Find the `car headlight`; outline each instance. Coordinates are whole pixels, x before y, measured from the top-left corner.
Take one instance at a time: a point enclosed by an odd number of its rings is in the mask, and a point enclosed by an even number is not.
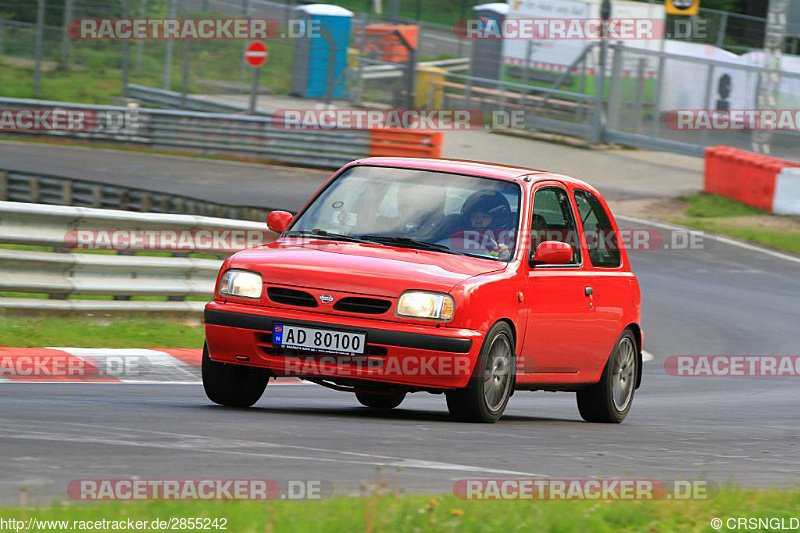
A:
[[[452,297],[446,294],[418,291],[410,291],[402,294],[398,301],[397,308],[397,314],[402,316],[443,320],[451,320],[454,315],[454,302]]]
[[[261,277],[258,273],[242,270],[231,269],[226,271],[220,280],[219,289],[220,294],[244,298],[257,299],[261,297],[263,283]]]

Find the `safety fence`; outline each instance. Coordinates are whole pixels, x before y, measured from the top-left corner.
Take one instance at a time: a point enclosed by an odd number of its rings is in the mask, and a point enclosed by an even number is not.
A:
[[[414,154],[439,157],[442,135],[415,130],[413,135],[405,135],[406,130],[324,129],[315,124],[305,129],[302,123],[287,125],[285,118],[273,115],[253,116],[249,115],[92,105],[24,99],[0,98],[0,106],[5,109],[32,110],[73,110],[81,115],[84,127],[69,129],[7,129],[6,133],[76,139],[142,146],[158,150],[229,156],[251,160],[275,162],[309,167],[338,168],[353,160],[373,155],[409,155],[411,150]]]
[[[146,214],[112,210],[7,202],[0,203],[0,310],[32,311],[145,312],[198,313],[211,297],[222,257],[256,242],[269,242],[276,236],[262,223],[190,215]],[[171,234],[180,251],[131,251],[132,236],[158,236],[163,245],[165,234]],[[108,250],[126,244],[126,251]]]
[[[127,84],[125,91],[126,97],[142,101],[153,107],[163,107],[169,109],[182,109],[186,110],[213,113],[241,113],[246,110],[239,106],[211,100],[178,92],[160,89],[134,84]]]
[[[73,130],[15,130],[10,133],[26,135],[39,135],[146,146],[151,149],[197,153],[207,155],[223,155],[313,167],[336,168],[352,160],[368,155],[369,132],[364,130],[332,131],[308,129],[300,131],[282,128],[280,123],[267,116],[251,116],[230,114],[92,105],[36,100],[0,98],[0,106],[9,109],[64,109],[97,115],[98,127]]]
[[[755,52],[741,57],[721,54],[705,57],[701,45],[682,43],[683,47],[670,46],[660,50],[637,48],[616,42],[588,45],[571,65],[563,65],[533,61],[533,46],[523,47],[518,57],[489,57],[482,63],[474,60],[469,74],[421,68],[417,70],[417,106],[432,109],[479,109],[485,117],[506,117],[505,122],[491,123],[493,129],[513,129],[569,135],[587,144],[610,143],[646,149],[667,151],[702,157],[706,147],[725,145],[751,150],[757,131],[748,127],[706,126],[698,119],[684,123],[672,120],[678,112],[693,111],[695,117],[725,117],[731,112],[760,110],[758,99],[762,56]],[[791,112],[799,108],[800,72],[789,70],[789,61],[778,75],[781,84],[773,109]],[[797,160],[798,131],[796,127],[782,127],[771,132],[771,154]],[[493,71],[475,75],[475,65],[493,64]],[[523,119],[508,120],[515,113]]]

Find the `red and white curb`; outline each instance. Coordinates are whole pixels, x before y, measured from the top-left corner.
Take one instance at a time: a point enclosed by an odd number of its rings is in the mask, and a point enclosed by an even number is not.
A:
[[[112,384],[201,384],[202,349],[130,349],[49,347],[45,348],[0,348],[0,383],[79,383]],[[295,379],[278,379],[269,385],[294,385],[308,383]]]

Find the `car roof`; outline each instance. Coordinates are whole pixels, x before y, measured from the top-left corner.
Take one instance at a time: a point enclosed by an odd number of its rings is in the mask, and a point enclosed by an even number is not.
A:
[[[396,167],[456,173],[495,178],[512,181],[525,176],[529,176],[532,183],[548,180],[557,180],[588,188],[592,191],[597,192],[591,185],[582,180],[552,172],[524,167],[469,160],[419,158],[404,157],[373,157],[357,160],[353,164],[362,165]]]

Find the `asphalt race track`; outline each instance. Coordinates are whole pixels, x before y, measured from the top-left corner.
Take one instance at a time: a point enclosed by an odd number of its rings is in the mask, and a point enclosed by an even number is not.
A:
[[[662,364],[668,355],[800,355],[797,330],[800,323],[800,262],[718,242],[706,250],[665,250],[633,252],[633,262],[644,292],[646,347],[656,358],[645,364],[644,385],[637,393],[631,414],[622,425],[595,425],[580,421],[573,394],[519,393],[512,399],[504,418],[496,425],[475,425],[450,422],[443,398],[420,393],[410,396],[400,408],[387,414],[375,414],[359,406],[351,395],[304,384],[270,385],[257,407],[243,411],[210,405],[199,385],[0,384],[0,458],[0,501],[18,503],[20,487],[27,486],[34,502],[66,499],[66,485],[72,479],[147,478],[169,479],[214,478],[330,480],[340,493],[357,491],[360,483],[386,480],[391,487],[420,492],[449,492],[457,479],[539,476],[558,478],[614,477],[649,477],[666,481],[686,477],[709,479],[721,484],[734,480],[749,485],[787,485],[800,482],[800,444],[798,378],[680,378],[667,375]]]
[[[331,175],[331,171],[214,160],[210,159],[139,153],[140,152],[0,141],[0,168],[23,172],[49,174],[102,183],[173,194],[217,202],[224,205],[289,209],[293,211],[299,210],[309,198]]]

